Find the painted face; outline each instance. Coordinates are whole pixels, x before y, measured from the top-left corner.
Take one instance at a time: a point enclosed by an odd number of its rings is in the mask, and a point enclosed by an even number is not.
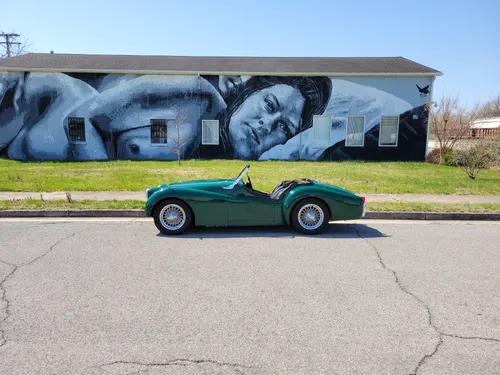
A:
[[[116,149],[116,157],[122,159],[131,159],[138,160],[149,159],[174,160],[178,158],[175,152],[176,142],[183,144],[182,155],[194,144],[201,143],[201,135],[199,131],[200,116],[210,119],[215,117],[217,113],[225,109],[225,103],[214,87],[208,82],[200,78],[160,76],[145,76],[121,81],[121,76],[115,77],[115,82],[110,78],[109,82],[112,86],[71,113],[70,116],[79,116],[87,118],[94,127],[104,133],[113,133]],[[161,144],[151,144],[150,119],[167,119],[167,143]],[[176,128],[174,119],[178,118],[182,111],[185,117],[178,133]],[[188,97],[181,99],[174,98],[181,93],[191,93]],[[93,153],[94,149],[89,149],[87,153]]]
[[[288,85],[280,84],[257,91],[249,96],[232,116],[229,123],[229,137],[236,157],[246,159],[256,159],[264,152],[279,144],[283,144],[297,133],[300,126],[301,117],[304,106],[305,100],[299,90]]]
[[[151,144],[151,130],[150,126],[145,126],[140,128],[128,130],[122,133],[117,137],[116,141],[117,151],[117,159],[148,160],[152,159],[167,160],[177,160],[177,154],[175,153],[176,147],[176,141],[186,146],[181,148],[181,157],[184,158],[185,152],[189,145],[189,141],[193,140],[196,136],[196,121],[188,122],[189,118],[180,126],[178,134],[173,121],[169,121],[167,125],[167,143],[161,144]]]
[[[22,102],[21,98],[24,91],[23,73],[4,73],[0,72],[0,150],[7,146],[15,137],[19,132],[23,125],[24,121],[23,113],[21,108]]]

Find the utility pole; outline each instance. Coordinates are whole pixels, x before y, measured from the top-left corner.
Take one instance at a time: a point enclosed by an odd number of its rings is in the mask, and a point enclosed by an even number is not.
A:
[[[5,40],[5,42],[0,42],[0,44],[5,45],[7,54],[7,57],[11,57],[11,46],[14,45],[19,45],[22,43],[13,41],[16,38],[20,36],[19,34],[11,33],[0,33],[0,37],[3,37]]]

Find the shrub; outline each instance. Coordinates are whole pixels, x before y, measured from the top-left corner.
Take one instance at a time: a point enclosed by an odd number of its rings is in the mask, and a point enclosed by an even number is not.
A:
[[[449,166],[457,166],[455,155],[455,151],[451,151],[451,150],[442,155],[442,164]]]
[[[440,149],[433,149],[433,150],[429,152],[425,159],[425,160],[427,163],[436,164],[440,164]]]
[[[499,166],[500,164],[500,140],[492,140],[489,145],[496,154],[496,158],[493,162],[493,163],[495,166]]]
[[[432,149],[434,150],[430,151],[426,157],[425,161],[432,164],[440,164],[452,166],[456,166],[454,155],[454,151],[449,151],[445,153],[442,157],[441,159],[440,154],[440,149]]]
[[[496,163],[498,159],[497,150],[490,146],[479,145],[463,150],[457,150],[454,154],[454,162],[464,170],[471,179],[475,179],[483,168],[488,168]]]

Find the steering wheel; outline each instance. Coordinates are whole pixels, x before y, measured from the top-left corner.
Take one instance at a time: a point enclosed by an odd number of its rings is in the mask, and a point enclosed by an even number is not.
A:
[[[246,185],[248,188],[253,189],[251,179],[249,174],[247,171],[247,177],[248,181]]]

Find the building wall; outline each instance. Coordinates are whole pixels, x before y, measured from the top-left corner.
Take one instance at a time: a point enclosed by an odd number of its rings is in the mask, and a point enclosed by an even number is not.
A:
[[[348,77],[342,78],[310,77],[188,76],[155,75],[29,73],[0,72],[0,156],[17,160],[83,160],[146,159],[169,160],[177,158],[177,145],[182,142],[181,153],[183,158],[230,158],[259,160],[274,159],[338,160],[353,159],[378,160],[424,160],[426,147],[428,115],[423,107],[431,96],[422,88],[431,87],[431,77]],[[398,116],[397,146],[379,146],[380,116]],[[364,136],[348,135],[361,142],[363,146],[351,147],[346,144],[348,116],[364,116]],[[218,144],[211,145],[202,144],[202,120],[218,120],[219,129]],[[167,143],[155,144],[151,142],[151,119],[167,119]],[[85,130],[85,142],[79,142],[71,138],[68,127],[69,117],[83,118]],[[329,134],[314,124],[314,115],[323,115],[323,126],[330,126]]]

